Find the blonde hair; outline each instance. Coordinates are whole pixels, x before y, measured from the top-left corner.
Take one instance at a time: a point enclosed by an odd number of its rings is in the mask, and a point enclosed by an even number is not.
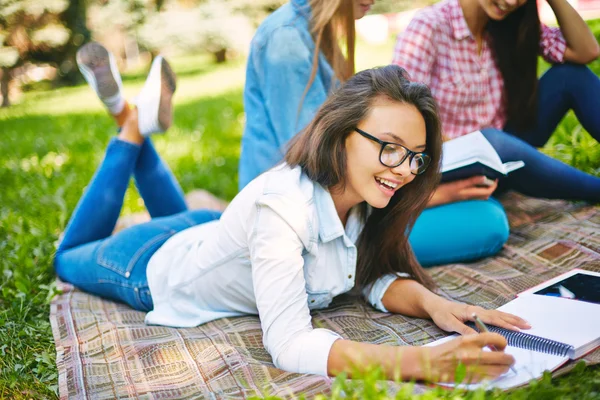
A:
[[[341,82],[345,82],[354,74],[355,68],[354,62],[355,54],[355,28],[353,0],[310,0],[311,14],[310,28],[315,45],[311,74],[300,103],[300,107],[317,74],[319,52],[322,52],[334,71],[335,77]],[[345,55],[340,46],[341,44],[345,45]]]

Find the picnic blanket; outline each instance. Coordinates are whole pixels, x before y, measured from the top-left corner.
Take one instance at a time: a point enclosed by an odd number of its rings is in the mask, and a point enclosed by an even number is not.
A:
[[[52,300],[50,317],[56,346],[60,397],[104,399],[123,398],[181,398],[234,399],[267,394],[286,397],[303,393],[309,398],[319,393],[328,393],[333,380],[325,377],[284,372],[274,367],[270,356],[263,347],[259,319],[254,316],[220,319],[195,328],[181,329],[144,325],[144,312],[135,311],[124,305],[98,298],[61,283],[63,293]],[[455,264],[428,269],[440,287],[440,294],[455,300],[494,309],[511,300],[517,293],[574,268],[581,268],[600,272],[600,208],[578,203],[533,199],[510,193],[502,199],[511,221],[511,234],[508,242],[498,256],[467,264]],[[313,324],[339,332],[345,338],[364,342],[393,345],[422,345],[446,335],[430,321],[373,311],[367,319],[364,312],[351,298],[342,296],[328,309],[313,313]],[[600,349],[585,356],[584,361],[590,364],[600,363]],[[574,363],[570,362],[554,373],[561,374],[573,367]],[[425,386],[415,385],[417,393],[426,390]]]

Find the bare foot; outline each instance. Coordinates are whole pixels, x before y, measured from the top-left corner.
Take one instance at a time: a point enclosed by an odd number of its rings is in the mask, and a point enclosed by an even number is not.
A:
[[[140,133],[138,125],[138,111],[136,107],[131,107],[133,108],[128,108],[127,115],[124,116],[124,120],[121,131],[118,136],[118,138],[124,141],[132,143],[141,145],[145,139]]]

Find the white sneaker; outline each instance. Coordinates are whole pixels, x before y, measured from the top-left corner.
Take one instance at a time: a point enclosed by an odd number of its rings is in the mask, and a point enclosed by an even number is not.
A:
[[[171,126],[172,120],[172,98],[176,88],[176,77],[167,61],[160,55],[154,59],[147,79],[142,89],[134,101],[138,110],[138,124],[140,133],[145,137],[153,133],[160,133],[165,131]]]
[[[89,42],[78,50],[76,56],[76,61],[83,76],[104,104],[113,115],[118,115],[123,109],[125,102],[122,92],[122,82],[120,74],[113,55],[103,46],[96,42]]]

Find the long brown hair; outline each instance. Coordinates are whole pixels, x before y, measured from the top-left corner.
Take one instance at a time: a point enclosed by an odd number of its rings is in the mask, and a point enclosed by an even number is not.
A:
[[[354,62],[355,56],[355,34],[354,7],[353,0],[310,0],[311,15],[310,22],[311,34],[315,43],[311,73],[300,103],[300,108],[308,91],[315,79],[318,68],[319,53],[322,52],[334,71],[335,76],[340,82],[344,82],[354,74],[355,68]],[[345,44],[345,55],[340,45]]]
[[[536,0],[526,0],[528,1],[501,21],[490,20],[486,27],[491,37],[491,46],[504,81],[504,96],[507,116],[512,129],[519,133],[534,127],[537,119],[537,73],[539,46],[541,34],[541,27]]]
[[[440,178],[439,170],[441,153],[441,124],[436,103],[428,87],[423,84],[410,82],[404,69],[394,65],[360,71],[334,92],[320,108],[312,122],[291,141],[284,160],[292,167],[300,166],[310,179],[326,188],[344,187],[346,176],[346,164],[345,141],[348,136],[369,113],[375,99],[383,96],[398,102],[415,106],[425,120],[427,153],[433,158],[429,168],[410,183],[397,191],[384,209],[370,209],[365,202],[360,205],[365,226],[357,241],[358,258],[357,262],[356,281],[358,288],[364,287],[385,274],[406,273],[427,287],[432,288],[434,283],[417,261],[408,242],[408,235],[417,217],[425,207]]]

